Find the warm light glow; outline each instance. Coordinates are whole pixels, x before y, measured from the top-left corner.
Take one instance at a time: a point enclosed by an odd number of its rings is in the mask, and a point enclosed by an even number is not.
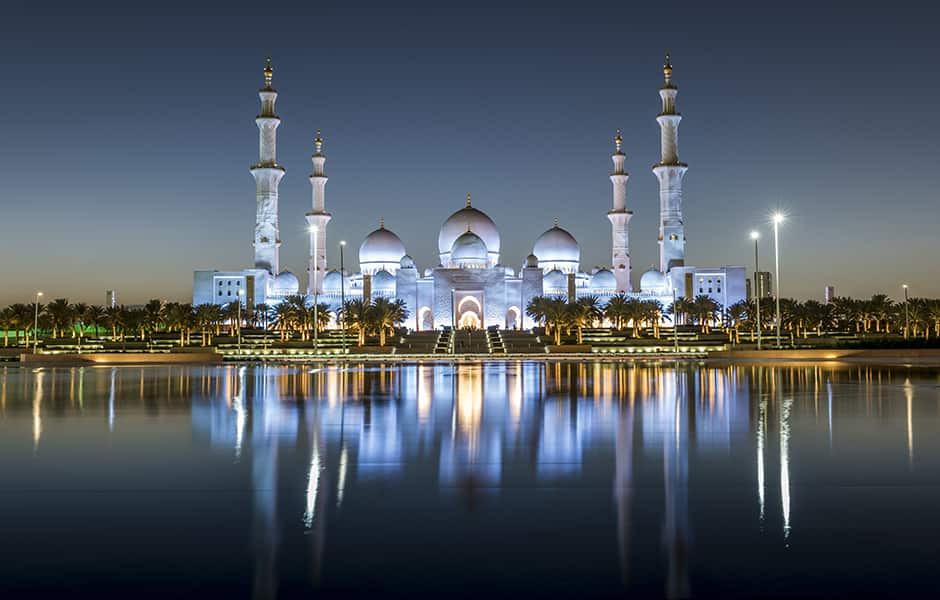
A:
[[[345,240],[341,240],[340,243],[341,246],[345,246],[346,245],[346,241]]]
[[[317,233],[318,231],[318,227],[315,225],[311,226],[310,225],[309,231],[312,233]]]
[[[39,291],[36,293],[37,297],[42,297],[44,295],[43,292]]]
[[[902,284],[902,288],[904,289],[908,289],[909,286],[906,284]]]
[[[756,231],[751,231],[750,233],[750,237],[751,239],[756,240],[760,237],[758,232]]]
[[[783,214],[778,212],[773,214],[773,223],[775,224],[779,224],[783,222],[785,218]]]

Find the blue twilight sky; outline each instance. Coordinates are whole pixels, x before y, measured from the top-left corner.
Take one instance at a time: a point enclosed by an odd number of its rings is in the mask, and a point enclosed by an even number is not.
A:
[[[0,25],[0,64],[6,74],[0,107],[6,119],[0,144],[0,172],[3,176],[0,304],[29,300],[37,288],[50,296],[103,303],[105,289],[116,288],[121,302],[190,298],[193,269],[248,267],[252,258],[254,184],[247,167],[257,159],[257,95],[265,54],[273,56],[280,117],[278,158],[288,171],[280,186],[281,263],[305,280],[306,239],[302,214],[310,208],[310,157],[314,129],[322,129],[325,141],[331,267],[338,263],[337,241],[348,239],[352,268],[360,241],[383,217],[423,268],[435,265],[440,222],[463,205],[467,191],[502,231],[502,263],[518,268],[538,235],[557,217],[581,242],[583,268],[610,262],[610,156],[614,131],[624,129],[634,277],[657,260],[658,187],[650,168],[659,156],[658,90],[665,47],[671,48],[681,112],[680,158],[689,164],[684,205],[689,265],[753,264],[748,230],[763,227],[762,255],[769,267],[773,245],[766,217],[777,207],[790,215],[781,233],[783,295],[821,298],[824,284],[834,284],[839,295],[899,294],[902,281],[917,295],[940,296],[938,191],[940,187],[936,13],[925,3],[609,3],[530,4],[507,8],[508,3],[308,3],[304,12],[277,4],[162,4],[135,15],[133,3],[43,4],[40,11],[16,0],[6,3]]]

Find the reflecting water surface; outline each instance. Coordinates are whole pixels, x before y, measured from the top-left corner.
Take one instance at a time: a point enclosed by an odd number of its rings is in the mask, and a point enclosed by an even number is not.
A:
[[[717,366],[694,363],[544,363],[508,361],[473,364],[365,364],[334,367],[139,367],[51,369],[0,368],[0,591],[23,594],[77,592],[117,597],[332,597],[383,593],[394,596],[560,596],[569,597],[749,595],[937,594],[934,564],[940,547],[940,373],[936,369],[847,365]]]

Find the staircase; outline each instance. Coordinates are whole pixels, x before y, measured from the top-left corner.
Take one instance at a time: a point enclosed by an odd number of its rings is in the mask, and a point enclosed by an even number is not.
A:
[[[506,350],[500,333],[498,327],[491,327],[486,330],[486,336],[488,348],[490,354],[506,354]]]
[[[436,354],[447,354],[451,352],[453,343],[454,330],[446,326],[439,334],[436,341],[433,351]]]

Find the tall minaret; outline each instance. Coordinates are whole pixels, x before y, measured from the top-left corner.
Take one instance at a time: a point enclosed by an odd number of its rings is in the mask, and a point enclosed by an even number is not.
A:
[[[664,273],[673,267],[684,265],[685,251],[684,253],[685,237],[682,210],[682,181],[687,169],[687,165],[678,161],[678,127],[682,117],[676,110],[677,87],[672,83],[672,67],[668,50],[663,70],[665,81],[659,92],[662,100],[662,110],[657,119],[661,129],[661,160],[652,169],[659,181],[660,189],[660,226],[659,233],[660,255],[660,270]]]
[[[285,172],[284,168],[276,163],[276,131],[281,121],[274,111],[277,92],[271,85],[273,73],[269,56],[264,71],[265,86],[258,91],[261,101],[261,112],[256,118],[256,123],[259,129],[259,162],[249,169],[256,182],[256,222],[254,236],[254,265],[256,269],[263,269],[275,276],[279,270],[279,260],[278,256],[280,243],[278,228],[278,185]]]
[[[327,226],[331,218],[331,214],[325,211],[325,187],[328,179],[324,172],[325,156],[322,152],[323,141],[319,130],[317,130],[314,142],[315,146],[315,152],[312,156],[313,172],[310,177],[312,188],[312,210],[306,213],[305,217],[308,225],[309,241],[308,294],[320,293],[322,289],[322,282],[327,265],[326,254],[326,240]]]
[[[617,292],[631,292],[631,269],[628,227],[633,214],[626,206],[626,186],[629,174],[624,171],[625,155],[622,151],[622,137],[621,132],[618,128],[615,140],[615,151],[612,156],[614,169],[610,177],[613,187],[613,207],[607,214],[612,226],[612,267],[617,285]]]

